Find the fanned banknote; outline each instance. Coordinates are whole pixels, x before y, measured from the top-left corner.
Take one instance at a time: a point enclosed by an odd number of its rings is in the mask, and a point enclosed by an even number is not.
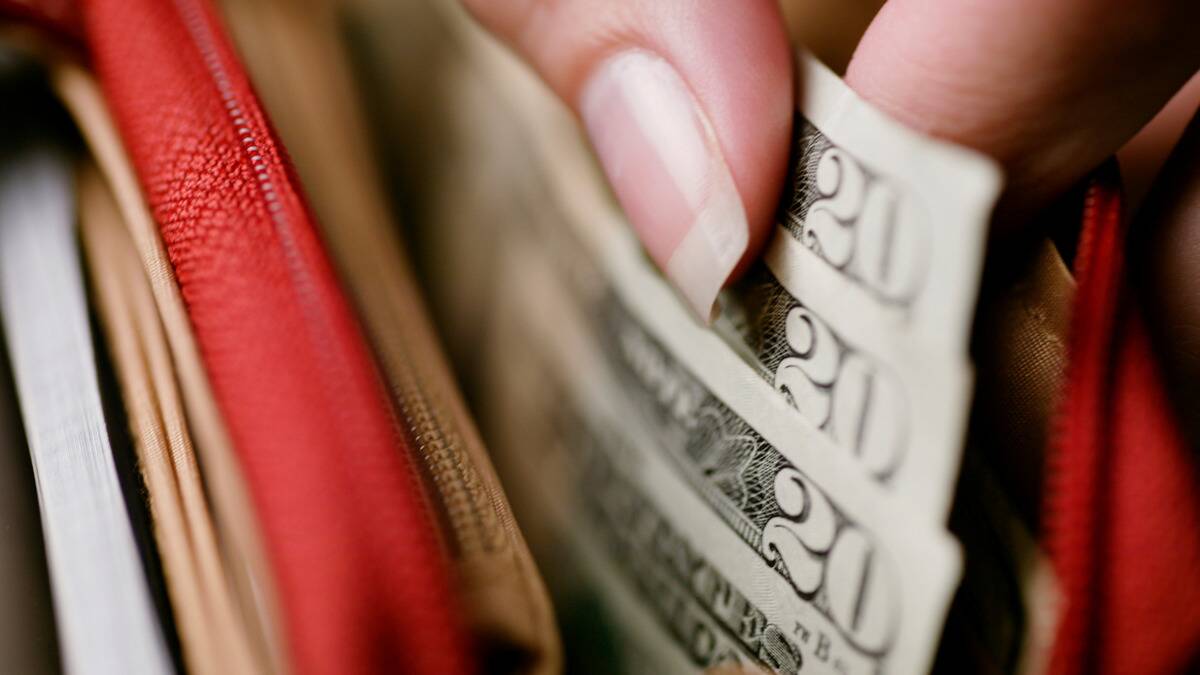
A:
[[[885,490],[825,433],[804,419],[718,335],[695,321],[640,251],[612,205],[589,197],[580,185],[588,166],[561,155],[564,140],[545,123],[537,127],[555,156],[546,156],[548,192],[544,203],[562,205],[530,218],[497,249],[496,298],[481,359],[488,376],[480,406],[514,493],[533,493],[525,513],[535,513],[574,554],[576,572],[588,578],[620,639],[621,668],[631,672],[682,672],[726,665],[789,672],[919,672],[929,666],[959,571],[958,551],[947,533],[916,504]]]
[[[779,215],[779,227],[761,263],[726,295],[718,325],[756,371],[810,422],[855,458],[870,476],[943,522],[953,495],[971,396],[971,374],[967,349],[991,209],[1000,187],[998,168],[980,155],[918,135],[873,110],[816,60],[801,54],[793,163]]]
[[[425,130],[470,151],[423,174],[426,255],[438,310],[514,508],[553,590],[571,672],[686,673],[731,667],[740,672],[916,673],[930,668],[961,570],[961,553],[944,525],[960,457],[971,383],[967,344],[989,212],[1000,185],[996,167],[977,155],[922,137],[876,113],[806,54],[799,55],[801,82],[793,169],[774,238],[746,278],[724,294],[715,326],[699,324],[645,256],[608,191],[574,120],[527,68],[474,27],[454,4],[432,1],[436,41],[447,47],[444,61],[390,75],[422,90],[442,90],[447,111]],[[394,40],[378,48],[396,55]],[[415,84],[436,77],[439,87]]]
[[[523,326],[528,348],[542,356],[538,371],[565,395],[552,397],[543,411],[498,414],[501,420],[554,419],[561,457],[543,458],[528,469],[524,485],[547,479],[549,467],[561,467],[569,487],[548,500],[544,508],[574,513],[577,521],[563,529],[588,531],[656,621],[659,638],[648,643],[697,668],[733,665],[783,672],[916,672],[928,667],[958,572],[957,549],[946,533],[914,511],[903,512],[884,491],[829,450],[829,440],[802,425],[718,340],[696,339],[703,332],[662,280],[637,256],[617,256],[613,290],[562,293],[574,285],[553,271],[562,262],[541,261],[527,248],[508,276],[516,284],[503,320]],[[529,397],[497,392],[497,410]]]

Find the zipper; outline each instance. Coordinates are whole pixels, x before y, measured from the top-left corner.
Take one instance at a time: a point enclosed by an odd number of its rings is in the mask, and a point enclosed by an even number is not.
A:
[[[452,553],[458,556],[485,551],[494,551],[504,546],[505,534],[498,521],[496,506],[490,502],[487,492],[472,467],[468,466],[459,431],[452,421],[453,415],[433,392],[438,391],[429,380],[412,365],[412,350],[406,345],[401,347],[402,357],[394,360],[392,393],[415,450],[420,457],[429,481],[439,494],[437,513],[447,526],[440,530],[453,540],[447,542]]]
[[[322,318],[324,311],[316,297],[310,271],[301,261],[294,237],[294,225],[275,190],[273,181],[289,181],[292,176],[280,176],[260,158],[258,144],[249,116],[242,118],[243,104],[234,92],[217,50],[213,26],[205,20],[204,0],[175,0],[175,4],[227,107],[231,123],[236,126],[247,153],[259,182],[260,193],[284,248],[297,298],[304,311],[310,339],[315,342],[326,372],[333,373],[347,367],[346,363],[332,361],[329,357],[342,353],[336,346],[338,341]],[[445,436],[436,426],[425,421],[434,419],[427,402],[420,394],[415,385],[400,401],[412,438],[417,439],[420,453],[425,456],[432,445],[445,455]],[[418,540],[404,550],[406,555],[390,556],[392,562],[399,563],[404,576],[426,576],[428,562],[441,556],[429,543]],[[407,486],[428,517],[428,501],[422,493],[416,469],[411,461],[404,461],[403,465],[408,475]],[[435,625],[447,622],[438,621],[432,608],[406,602],[409,598],[400,597],[399,609],[415,608],[421,620],[405,622],[410,629],[431,620]],[[339,404],[344,392],[327,391],[332,410],[345,410]],[[443,480],[435,482],[441,490],[459,482]],[[448,664],[436,669],[438,673],[452,672]],[[435,472],[435,478],[445,476],[445,472]],[[367,465],[363,472],[370,472],[375,468]],[[350,476],[351,482],[364,476]],[[352,420],[342,419],[343,423],[353,424]],[[334,375],[331,381],[342,381]]]
[[[160,3],[143,2],[140,6],[97,0],[85,6],[85,24],[100,74],[162,228],[225,414],[252,483],[280,583],[294,666],[302,672],[364,672],[403,665],[408,672],[455,673],[468,671],[467,643],[460,636],[442,560],[408,444],[399,441],[381,382],[319,242],[287,161],[225,40],[211,8],[199,0],[174,0],[175,17]],[[144,50],[182,37],[196,49],[200,65],[181,54],[159,53],[160,66]],[[218,121],[206,96],[217,95],[226,117]],[[128,35],[128,19],[143,21],[143,30]],[[302,362],[289,362],[272,351],[300,354]],[[267,220],[277,249],[262,239]],[[228,325],[226,317],[244,317],[250,325]],[[240,283],[265,295],[239,295]],[[147,75],[169,91],[151,90]],[[219,276],[231,264],[235,279]],[[164,119],[147,119],[147,107]],[[235,149],[220,145],[232,135]]]
[[[1124,220],[1120,177],[1115,160],[1111,160],[1095,173],[1086,189],[1075,269],[1078,287],[1071,318],[1067,370],[1052,440],[1045,461],[1043,511],[1043,536],[1063,590],[1064,604],[1048,672],[1063,675],[1094,671],[1092,641],[1098,626],[1097,597],[1104,542],[1101,525],[1107,519],[1106,480],[1113,442],[1105,426],[1111,415],[1114,367],[1111,356],[1115,341],[1123,275]]]
[[[433,333],[399,241],[393,241],[394,226],[376,188],[378,180],[372,171],[350,167],[336,177],[304,172],[315,151],[306,145],[294,149],[301,178],[310,182],[313,210],[332,227],[323,230],[330,253],[352,298],[385,377],[401,427],[396,430],[410,442],[418,459],[417,467],[432,497],[426,504],[432,516],[445,525],[440,532],[453,552],[494,551],[504,545],[505,532],[496,530],[504,518],[494,512],[508,507],[491,497],[488,482],[473,466],[470,422],[461,417],[463,411],[447,404],[457,402],[456,390]],[[324,62],[308,79],[324,85],[337,97],[346,93],[339,85],[340,46],[329,42],[340,34],[328,25],[337,23],[343,13],[326,5],[302,9],[287,0],[228,0],[223,4],[230,28],[268,113],[274,114],[284,140],[291,140],[289,133],[313,133],[311,116],[273,107],[306,104],[313,89],[288,83],[305,72],[304,58]],[[338,151],[361,152],[359,135],[349,129],[328,161],[336,165],[345,158]],[[342,122],[358,116],[352,102],[324,111],[326,118]],[[356,193],[354,209],[347,209],[343,199],[331,198],[330,193],[349,190]],[[269,57],[262,45],[272,45]]]
[[[335,27],[352,15],[348,8],[322,3],[303,9],[286,0],[225,0],[222,6],[248,70],[285,142],[291,141],[299,175],[310,190],[311,204],[321,220],[330,254],[353,300],[389,389],[389,400],[426,484],[427,508],[437,521],[461,591],[463,615],[482,649],[477,658],[518,659],[543,673],[556,671],[558,648],[550,602],[470,414],[461,397],[409,264],[406,248],[384,194],[375,163],[363,160],[372,155],[363,112],[356,103],[353,69],[346,59],[343,33]]]

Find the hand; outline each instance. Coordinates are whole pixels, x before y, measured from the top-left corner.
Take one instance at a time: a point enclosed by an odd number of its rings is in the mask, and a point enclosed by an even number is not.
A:
[[[463,0],[479,19],[521,54],[581,117],[617,196],[651,256],[701,313],[707,312],[720,288],[757,253],[770,230],[789,150],[794,90],[791,54],[777,4],[771,0]],[[1005,167],[1008,183],[995,218],[998,231],[1027,227],[1033,215],[1133,137],[1200,68],[1200,4],[1192,0],[891,0],[878,13],[858,46],[844,78],[861,96],[913,128],[986,152]],[[1150,282],[1170,361],[1187,369],[1188,382],[1200,382],[1200,164],[1194,151],[1170,163],[1164,189],[1155,190],[1136,226],[1161,232]],[[707,227],[710,236],[690,236]]]

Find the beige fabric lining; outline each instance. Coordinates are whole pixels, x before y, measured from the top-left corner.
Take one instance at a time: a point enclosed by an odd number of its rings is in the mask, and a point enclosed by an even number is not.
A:
[[[457,571],[458,591],[468,622],[479,644],[502,654],[520,654],[521,672],[546,673],[561,671],[561,650],[550,600],[484,447],[463,402],[426,313],[382,191],[342,47],[338,39],[336,5],[325,0],[302,2],[226,0],[223,4],[234,35],[258,91],[294,161],[335,262],[353,296],[401,415],[417,393],[432,417],[427,421],[445,440],[434,447],[424,445],[425,429],[413,429],[417,453],[431,479],[432,497],[446,527],[444,534]]]
[[[66,59],[50,59],[51,82],[82,131],[98,167],[86,169],[81,178],[81,224],[102,318],[111,347],[151,504],[154,526],[187,666],[196,673],[284,672],[285,666],[273,589],[252,508],[224,424],[220,418],[169,259],[98,87],[88,72]],[[215,523],[208,509],[215,509]]]
[[[1045,449],[1049,441],[1067,358],[1066,340],[1075,283],[1054,245],[1046,239],[1022,262],[1022,268],[1005,287],[990,294],[979,309],[974,349],[977,371],[977,387],[972,432],[973,441],[984,451],[1018,511],[1030,526],[1036,528],[1041,500],[1042,466]]]

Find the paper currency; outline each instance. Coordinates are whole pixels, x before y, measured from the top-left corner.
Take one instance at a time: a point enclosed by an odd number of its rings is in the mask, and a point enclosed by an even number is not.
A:
[[[875,340],[901,344],[918,340],[959,353],[965,349],[974,310],[987,227],[1000,186],[999,170],[993,161],[977,153],[924,136],[896,123],[858,98],[844,83],[806,52],[797,55],[799,79],[795,164],[783,202],[781,228],[789,234],[786,249],[797,258],[784,268],[782,251],[767,261],[794,294],[806,295],[818,281],[834,286],[824,275],[833,274],[846,282],[846,289],[834,287],[837,304],[829,296],[805,298],[811,302],[827,301],[822,309],[831,320],[845,321],[848,327],[878,329]]]
[[[842,83],[802,54],[796,167],[775,238],[748,278],[725,294],[715,327],[700,325],[641,252],[569,115],[526,68],[471,26],[452,4],[432,2],[441,12],[448,60],[426,68],[443,82],[448,111],[429,126],[470,150],[467,158],[438,165],[423,205],[434,296],[472,395],[503,480],[555,596],[571,672],[699,672],[728,667],[773,672],[921,672],[930,668],[960,571],[959,549],[944,528],[961,451],[971,380],[966,348],[988,214],[1000,181],[990,162],[899,128],[857,100]],[[510,166],[501,179],[479,167]]]
[[[810,422],[856,458],[869,475],[943,523],[953,495],[971,396],[971,376],[967,348],[991,208],[1001,186],[997,168],[982,156],[917,135],[869,107],[815,59],[802,54],[792,169],[780,213],[780,226],[764,257],[743,282],[726,295],[720,326],[758,373]]]
[[[25,149],[6,155],[0,169],[0,306],[37,483],[62,659],[70,673],[167,673],[173,668],[135,540],[118,477],[101,404],[74,226],[74,197],[70,161],[60,150],[31,141]]]
[[[555,262],[541,262],[526,248],[512,296],[524,300],[526,310],[508,310],[505,320],[522,324],[535,335],[526,347],[546,357],[539,371],[571,394],[551,400],[549,409],[516,417],[567,417],[560,443],[567,458],[533,469],[546,481],[549,467],[566,465],[568,478],[597,463],[605,467],[600,477],[582,477],[542,508],[578,511],[594,533],[607,531],[608,559],[637,590],[666,633],[662,645],[673,645],[695,668],[735,665],[798,673],[804,667],[831,672],[916,672],[927,668],[958,573],[957,551],[946,534],[914,513],[898,513],[883,491],[851,467],[837,464],[837,456],[796,442],[804,433],[761,381],[726,377],[726,371],[744,367],[729,353],[730,362],[706,361],[698,349],[679,349],[679,327],[695,324],[662,280],[649,270],[625,270],[617,285],[637,294],[610,293],[597,305],[580,307],[568,281],[554,276]],[[684,567],[656,582],[656,546],[670,545]],[[490,405],[501,407],[518,395],[500,390]],[[829,443],[809,430],[810,443]],[[729,625],[746,627],[747,633],[729,632]],[[592,322],[607,327],[597,337]],[[692,371],[704,371],[706,382]]]

